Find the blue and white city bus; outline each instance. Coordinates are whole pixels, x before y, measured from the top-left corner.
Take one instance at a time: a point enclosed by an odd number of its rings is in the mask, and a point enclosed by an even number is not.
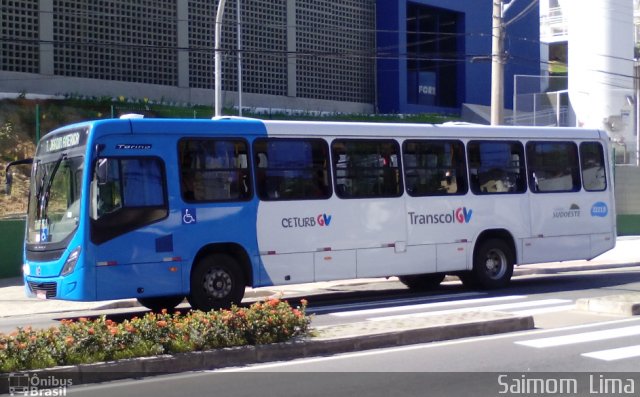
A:
[[[615,214],[608,137],[603,131],[580,129],[493,127],[482,126],[272,121],[226,118],[210,120],[144,119],[128,118],[79,123],[54,130],[42,139],[33,160],[24,253],[24,278],[27,294],[41,298],[86,301],[137,298],[142,305],[153,309],[174,307],[186,297],[193,308],[208,310],[241,302],[245,288],[344,279],[396,276],[410,288],[433,288],[448,274],[459,275],[465,285],[482,288],[500,288],[509,282],[516,264],[593,258],[615,246]]]

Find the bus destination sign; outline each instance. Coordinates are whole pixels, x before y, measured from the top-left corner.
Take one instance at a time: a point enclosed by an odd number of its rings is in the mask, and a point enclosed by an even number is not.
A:
[[[50,138],[49,139],[45,138],[42,143],[41,148],[43,154],[55,152],[79,146],[85,143],[85,136],[84,131],[80,130],[76,130],[68,133]]]

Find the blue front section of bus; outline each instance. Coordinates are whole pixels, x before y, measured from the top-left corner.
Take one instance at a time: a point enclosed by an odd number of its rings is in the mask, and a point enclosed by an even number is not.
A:
[[[79,301],[92,301],[96,300],[95,282],[95,270],[92,265],[87,265],[85,259],[86,255],[80,252],[76,265],[73,271],[65,275],[60,275],[73,250],[81,245],[81,238],[74,237],[68,247],[63,254],[58,260],[43,262],[26,261],[28,269],[24,276],[25,284],[25,294],[29,297],[35,297],[43,299],[50,299],[54,298],[66,300]],[[75,236],[81,235],[79,230]]]
[[[162,162],[166,183],[167,214],[160,219],[105,241],[90,243],[89,262],[95,263],[97,300],[137,297],[141,298],[174,295],[185,295],[189,294],[191,271],[199,253],[215,245],[232,246],[245,251],[251,262],[251,271],[254,285],[258,282],[261,266],[257,244],[256,219],[258,200],[254,195],[247,201],[211,202],[189,202],[184,199],[180,184],[181,179],[178,155],[178,143],[183,139],[243,137],[250,146],[254,138],[266,136],[266,130],[262,122],[246,120],[171,120],[152,119],[148,120],[131,120],[132,135],[111,135],[98,138],[96,143],[104,145],[99,157],[127,159],[140,158],[156,159]],[[144,195],[144,190],[140,187],[137,194]]]
[[[27,295],[68,300],[87,301],[189,294],[191,269],[199,251],[214,244],[223,244],[237,246],[246,252],[251,264],[252,281],[254,286],[271,284],[270,280],[259,277],[264,274],[257,244],[256,219],[259,200],[254,193],[248,201],[201,203],[187,203],[181,195],[177,143],[183,138],[243,137],[250,147],[254,139],[267,136],[265,125],[257,120],[181,120],[148,119],[144,120],[107,120],[94,122],[87,145],[89,149],[85,159],[85,170],[81,216],[77,230],[59,259],[46,262],[29,262],[25,282]],[[99,242],[92,236],[90,191],[97,158],[123,159],[152,158],[161,162],[166,183],[167,214],[160,219]],[[82,246],[76,268],[65,276],[60,275],[71,251]],[[92,153],[92,149],[99,149],[99,154]]]

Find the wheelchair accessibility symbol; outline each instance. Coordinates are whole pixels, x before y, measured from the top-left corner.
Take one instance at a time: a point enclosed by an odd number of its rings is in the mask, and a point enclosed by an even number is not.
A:
[[[193,224],[197,223],[196,210],[195,208],[184,208],[186,209],[182,209],[182,224]]]

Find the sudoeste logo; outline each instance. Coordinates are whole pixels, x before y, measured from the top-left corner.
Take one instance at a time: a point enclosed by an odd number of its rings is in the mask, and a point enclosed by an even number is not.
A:
[[[595,202],[591,208],[591,216],[594,217],[606,217],[608,214],[608,207],[606,203],[602,202]]]

